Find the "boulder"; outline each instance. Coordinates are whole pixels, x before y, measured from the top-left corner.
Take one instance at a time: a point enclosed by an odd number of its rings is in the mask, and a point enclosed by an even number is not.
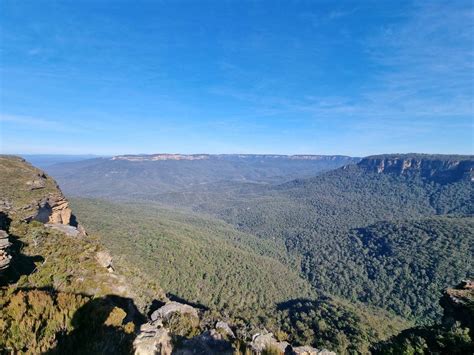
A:
[[[198,311],[192,306],[173,301],[167,303],[163,306],[152,313],[150,318],[153,321],[161,320],[162,321],[168,320],[172,315],[172,314],[177,313],[186,314],[199,319]]]
[[[228,323],[222,321],[218,321],[215,326],[215,329],[219,332],[223,333],[228,336],[234,338],[235,338],[235,335],[232,330],[228,324]]]
[[[173,350],[170,336],[167,330],[163,328],[158,325],[149,323],[145,323],[140,327],[140,331],[133,343],[134,353],[136,355],[171,355]]]
[[[106,251],[100,251],[96,253],[96,259],[99,264],[100,265],[105,268],[110,272],[113,272],[114,270],[112,263],[112,258],[110,254]]]
[[[258,354],[262,353],[266,348],[271,347],[279,349],[283,353],[292,347],[288,342],[278,342],[274,337],[272,333],[264,333],[266,334],[257,333],[252,337],[252,341],[250,344],[251,350]]]

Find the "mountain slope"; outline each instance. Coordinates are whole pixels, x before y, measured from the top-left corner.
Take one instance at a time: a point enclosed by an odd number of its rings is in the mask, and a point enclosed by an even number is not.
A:
[[[285,259],[284,246],[266,242],[252,236],[237,231],[230,226],[220,221],[198,216],[189,215],[148,204],[128,204],[124,205],[97,200],[72,199],[74,208],[89,231],[99,236],[115,256],[135,265],[157,280],[169,292],[181,298],[216,309],[227,308],[232,314],[247,318],[255,318],[274,308],[277,303],[300,297],[310,297],[315,295],[308,284],[284,263]]]

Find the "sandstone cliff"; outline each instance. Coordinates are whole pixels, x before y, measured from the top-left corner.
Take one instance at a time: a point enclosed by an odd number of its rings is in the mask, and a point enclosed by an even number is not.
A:
[[[0,211],[12,217],[28,221],[38,221],[42,223],[70,225],[77,228],[77,222],[73,215],[68,202],[54,180],[48,176],[42,171],[34,167],[23,159],[15,156],[0,156]]]
[[[366,157],[359,162],[358,166],[368,171],[379,173],[384,173],[402,175],[419,174],[424,178],[443,183],[452,182],[462,180],[474,181],[474,156],[470,156],[452,155],[453,156],[441,155],[413,154],[391,154],[389,155],[379,155]]]

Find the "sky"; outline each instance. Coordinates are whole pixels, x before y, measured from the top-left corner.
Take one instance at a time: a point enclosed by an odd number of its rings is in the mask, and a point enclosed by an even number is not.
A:
[[[360,156],[381,153],[419,152],[474,154],[474,1],[458,1],[204,1],[105,1],[1,0],[0,8],[0,152],[10,154],[78,154],[207,153],[341,154]]]

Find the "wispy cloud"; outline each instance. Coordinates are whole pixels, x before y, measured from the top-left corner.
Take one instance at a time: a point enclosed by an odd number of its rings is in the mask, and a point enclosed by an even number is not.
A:
[[[474,117],[473,99],[474,94],[474,9],[468,5],[453,6],[438,3],[419,6],[404,14],[403,20],[390,25],[381,26],[371,37],[360,40],[366,55],[374,68],[372,76],[367,78],[367,82],[356,91],[341,96],[308,95],[301,97],[288,97],[269,95],[261,91],[255,90],[242,91],[227,87],[213,88],[211,93],[249,102],[261,111],[267,110],[275,114],[289,113],[310,115],[314,119],[343,119],[347,117],[369,120],[409,121],[413,119],[435,119],[445,123],[447,128],[452,126],[451,119],[457,117]]]
[[[52,120],[41,118],[34,117],[5,114],[0,113],[0,123],[2,127],[2,134],[6,134],[7,125],[8,123],[9,127],[46,130],[50,131],[61,132],[75,132],[81,129],[76,126],[73,121],[68,125],[61,121]]]

